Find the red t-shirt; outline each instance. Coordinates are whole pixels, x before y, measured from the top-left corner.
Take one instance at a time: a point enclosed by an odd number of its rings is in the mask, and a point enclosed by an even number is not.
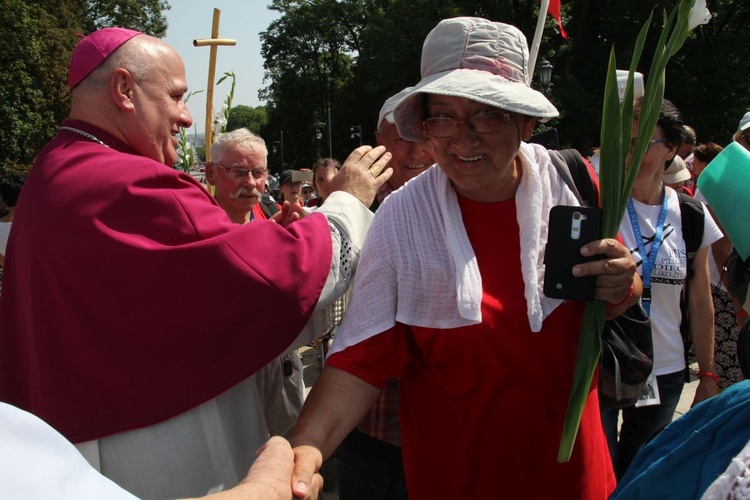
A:
[[[259,201],[253,208],[252,210],[253,218],[252,220],[266,220],[268,219],[261,207],[261,202]]]
[[[400,376],[400,413],[405,467],[410,498],[539,498],[604,499],[614,490],[615,481],[600,420],[596,386],[591,388],[572,459],[560,465],[556,459],[573,375],[583,303],[564,302],[545,321],[541,333],[529,330],[520,261],[520,247],[515,200],[484,205],[459,197],[464,223],[479,264],[483,285],[482,324],[447,330],[397,324],[394,328],[331,356],[327,362],[382,388],[388,376]]]

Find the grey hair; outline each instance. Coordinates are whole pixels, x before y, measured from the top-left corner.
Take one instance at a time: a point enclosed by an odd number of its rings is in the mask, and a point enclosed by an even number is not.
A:
[[[253,151],[259,150],[263,151],[265,159],[267,160],[268,152],[267,147],[263,139],[246,128],[240,128],[217,136],[211,146],[212,158],[221,158],[229,148],[236,147]]]

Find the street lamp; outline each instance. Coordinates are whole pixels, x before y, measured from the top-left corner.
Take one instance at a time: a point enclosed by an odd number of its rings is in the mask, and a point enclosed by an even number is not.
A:
[[[543,91],[546,92],[551,84],[551,80],[552,76],[553,66],[550,62],[545,59],[543,59],[538,67],[538,74],[539,84]]]
[[[359,145],[362,146],[362,138],[361,125],[355,125],[350,128],[351,133],[351,138],[354,139],[355,137],[359,139]]]
[[[327,130],[327,124],[323,122],[319,122],[315,125],[316,129],[315,136],[317,140],[322,140],[323,136],[323,134],[321,130],[322,128],[326,128]]]
[[[280,148],[281,156],[281,171],[285,170],[284,169],[284,141],[283,131],[280,132],[280,141],[274,141],[272,145],[272,150],[275,155]]]
[[[323,134],[322,129],[326,128],[329,150],[329,157],[332,157],[332,146],[330,120],[330,108],[329,110],[329,119],[328,123],[320,122],[316,123],[315,127],[316,129],[315,136],[317,140],[323,140]]]

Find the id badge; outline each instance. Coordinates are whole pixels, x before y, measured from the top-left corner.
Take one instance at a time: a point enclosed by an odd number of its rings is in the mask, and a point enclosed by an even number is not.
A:
[[[660,399],[658,386],[654,372],[652,371],[648,378],[644,389],[639,397],[638,401],[635,403],[635,407],[640,407],[658,405],[660,404]]]

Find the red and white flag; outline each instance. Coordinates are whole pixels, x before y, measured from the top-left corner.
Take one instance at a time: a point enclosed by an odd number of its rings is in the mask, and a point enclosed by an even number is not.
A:
[[[561,18],[561,0],[550,0],[549,7],[548,11],[557,22],[561,35],[566,40],[568,36],[562,25]]]

